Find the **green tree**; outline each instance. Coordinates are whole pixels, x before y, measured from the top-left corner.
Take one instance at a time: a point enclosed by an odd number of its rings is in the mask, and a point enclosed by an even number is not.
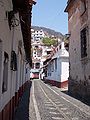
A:
[[[53,46],[57,45],[57,40],[56,40],[49,38],[45,37],[47,38],[43,38],[42,43],[43,41],[44,45],[48,46],[55,45]]]

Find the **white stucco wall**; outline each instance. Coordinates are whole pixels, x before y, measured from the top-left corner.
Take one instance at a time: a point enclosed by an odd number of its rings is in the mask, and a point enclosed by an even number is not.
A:
[[[6,11],[8,11],[12,10],[12,7],[11,0],[5,0],[3,1],[4,0],[0,1],[0,39],[2,42],[2,47],[0,47],[0,58],[1,56],[0,61],[0,112],[4,107],[6,105],[19,89],[20,85],[21,87],[23,83],[29,79],[27,78],[29,77],[25,76],[26,63],[23,57],[24,55],[25,57],[25,53],[24,48],[22,43],[22,45],[21,52],[22,50],[22,55],[21,55],[18,47],[19,43],[19,40],[21,40],[23,44],[23,41],[21,29],[20,24],[18,24],[20,25],[11,29],[11,30],[9,29],[8,20],[6,17]],[[2,91],[2,90],[3,74],[4,76],[3,69],[4,53],[4,51],[8,53],[9,57],[8,72],[8,83],[7,92],[6,90],[3,94]],[[14,50],[17,56],[17,66],[18,70],[16,71],[12,71],[10,67],[11,59],[11,51]],[[17,14],[19,13],[15,14],[15,16],[19,21],[19,15]],[[1,41],[0,44],[1,46]],[[29,70],[29,67],[28,68]]]
[[[61,82],[67,81],[69,76],[69,63],[67,57],[64,61],[63,59],[61,64],[62,68],[61,66],[62,69],[61,70]]]
[[[69,54],[66,50],[64,46],[64,42],[62,42],[61,45],[61,49],[56,52],[52,58],[52,60],[48,65],[47,70],[48,68],[47,72],[52,74],[51,75],[51,76],[47,74],[48,76],[47,75],[46,79],[51,80],[58,81],[59,82],[63,82],[68,80],[69,74]],[[55,58],[57,61],[57,69],[55,69]],[[54,70],[52,72],[52,66],[54,66]],[[49,64],[52,62],[54,64]]]
[[[2,86],[3,72],[3,65],[4,55],[4,51],[6,51],[8,53],[9,57],[9,65],[7,66],[10,66],[10,57],[11,51],[10,53],[11,49],[11,33],[8,25],[8,21],[6,17],[6,11],[9,11],[10,9],[11,4],[10,6],[8,2],[9,1],[4,0],[6,1],[0,1],[0,38],[2,41],[2,65],[1,72],[0,87],[0,112],[5,105],[10,99],[10,85],[9,87],[10,81],[10,68],[8,71],[8,88],[7,92],[6,92],[2,94]]]

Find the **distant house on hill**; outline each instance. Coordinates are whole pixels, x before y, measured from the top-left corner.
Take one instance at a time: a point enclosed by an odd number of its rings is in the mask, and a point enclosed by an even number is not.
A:
[[[45,35],[45,34],[43,30],[41,29],[42,30],[37,30],[31,29],[31,33],[33,34],[31,34],[33,42],[34,41],[39,41],[46,36]]]

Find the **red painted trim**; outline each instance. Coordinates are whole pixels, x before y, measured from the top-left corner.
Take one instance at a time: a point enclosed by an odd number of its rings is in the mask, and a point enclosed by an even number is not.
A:
[[[9,116],[10,120],[12,120],[13,116],[13,109],[12,102],[12,98],[10,101],[10,109]]]
[[[13,118],[13,117],[15,110],[16,106],[17,106],[20,99],[25,89],[28,84],[29,82],[30,84],[30,80],[28,81],[21,86],[18,91],[18,92],[15,93],[15,97],[14,95],[12,98],[3,109],[0,113],[0,120],[12,120]]]
[[[56,86],[60,88],[63,88],[68,86],[68,80],[67,80],[63,82],[57,82],[59,81],[45,79],[44,81],[47,83],[52,84],[50,85]]]
[[[2,112],[3,112],[3,116],[2,120],[10,120],[9,117],[10,119],[9,115],[10,111],[10,101],[4,108]]]
[[[61,88],[68,87],[68,79],[67,81],[61,82]]]
[[[16,92],[15,95],[15,108],[18,104],[18,92]]]
[[[1,110],[0,115],[0,120],[4,119],[3,118],[3,112]]]

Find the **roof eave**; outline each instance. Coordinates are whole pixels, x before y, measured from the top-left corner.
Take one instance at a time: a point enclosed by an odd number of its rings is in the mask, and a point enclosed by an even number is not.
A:
[[[29,0],[29,4],[31,5],[35,5],[36,4],[36,0]]]
[[[34,0],[33,1],[34,6],[36,3],[36,1]]]
[[[74,0],[71,0],[67,2],[67,5],[64,11],[64,12],[68,12],[68,10],[71,4]]]
[[[32,6],[36,4],[36,1],[34,0],[25,0],[27,1],[23,0],[12,0],[13,5],[13,9],[14,11],[18,11],[27,9],[28,4],[29,5]]]

